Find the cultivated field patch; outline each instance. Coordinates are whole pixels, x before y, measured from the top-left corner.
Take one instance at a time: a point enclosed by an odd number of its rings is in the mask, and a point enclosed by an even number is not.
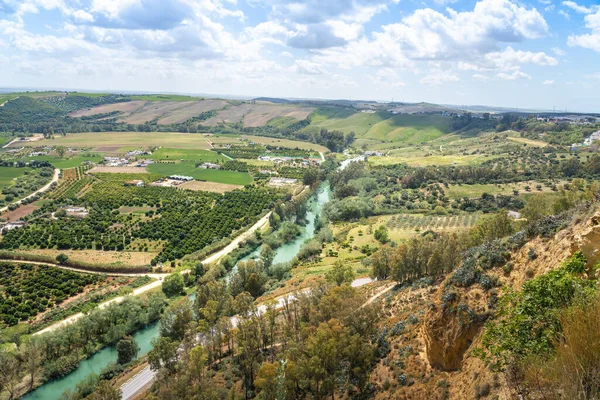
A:
[[[197,168],[193,162],[180,162],[178,163],[154,163],[147,167],[148,172],[165,176],[178,175],[190,176],[198,180],[237,185],[246,185],[252,183],[252,178],[248,173],[232,171],[204,169]]]
[[[142,143],[144,147],[161,146],[171,148],[200,149],[211,149],[202,134],[193,134],[173,132],[89,132],[87,133],[81,133],[71,134],[53,139],[45,139],[34,143],[28,142],[20,142],[20,146],[56,146],[96,148],[104,146],[112,146],[122,148],[128,146],[133,149],[139,149]]]
[[[214,192],[219,193],[223,193],[242,188],[244,187],[240,185],[224,184],[222,183],[210,182],[192,181],[190,182],[185,182],[178,186],[179,188],[192,190]]]
[[[116,111],[123,113],[123,115],[129,115],[135,111],[143,107],[146,103],[146,101],[141,101],[137,101],[123,102],[119,103],[103,105],[87,109],[79,110],[70,113],[69,116],[74,117],[83,117],[101,114],[105,114],[110,113]]]
[[[147,168],[135,167],[115,167],[101,166],[97,166],[87,171],[87,173],[91,174],[98,173],[116,173],[135,174],[148,173]]]

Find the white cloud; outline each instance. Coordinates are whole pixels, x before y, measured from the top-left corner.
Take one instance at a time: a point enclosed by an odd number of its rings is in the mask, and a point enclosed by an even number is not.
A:
[[[312,75],[317,75],[326,73],[326,70],[323,65],[306,60],[296,60],[294,66],[295,72],[303,74]]]
[[[293,54],[287,51],[283,51],[279,54],[282,56],[288,58],[292,58],[294,57]]]
[[[518,70],[508,74],[510,73],[500,73],[496,74],[496,77],[503,80],[512,80],[527,79],[531,79],[531,76],[519,70]]]
[[[553,80],[547,80],[543,81],[543,84],[546,85],[554,85],[555,83],[555,81]]]
[[[566,52],[560,48],[556,47],[554,47],[551,49],[554,54],[558,56],[565,56],[566,54]]]
[[[566,12],[562,10],[560,10],[557,12],[565,18],[565,19],[570,20],[570,14],[569,14]]]
[[[489,76],[481,74],[474,74],[473,76],[472,74],[472,79],[482,82],[486,82],[490,80],[491,79]]]
[[[94,21],[94,17],[89,13],[83,10],[78,10],[72,13],[72,15],[76,20],[86,22],[92,22]]]
[[[445,83],[454,83],[460,81],[459,77],[452,73],[448,72],[439,71],[426,76],[422,78],[419,82],[426,85],[431,86],[437,86],[441,85]]]
[[[577,35],[570,35],[567,42],[569,46],[577,46],[593,50],[600,52],[600,9],[593,14],[589,14],[584,17],[585,25],[591,32],[587,34]]]
[[[400,88],[406,85],[401,79],[398,74],[394,69],[390,68],[383,68],[378,70],[375,74],[370,75],[369,77],[373,82],[395,88]]]
[[[593,12],[593,9],[588,7],[582,6],[572,1],[564,1],[563,0],[562,5],[567,7],[573,10],[578,13],[585,14],[589,14]]]

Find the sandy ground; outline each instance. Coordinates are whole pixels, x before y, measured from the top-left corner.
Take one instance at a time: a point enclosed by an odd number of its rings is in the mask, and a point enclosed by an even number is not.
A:
[[[199,191],[207,191],[212,192],[223,193],[231,191],[236,189],[243,188],[243,186],[237,185],[227,184],[208,182],[194,181],[182,183],[177,187],[181,188]]]
[[[20,207],[15,210],[6,212],[8,213],[5,214],[1,217],[8,221],[14,221],[19,220],[28,215],[32,213],[36,210],[41,208],[32,204],[28,204]]]

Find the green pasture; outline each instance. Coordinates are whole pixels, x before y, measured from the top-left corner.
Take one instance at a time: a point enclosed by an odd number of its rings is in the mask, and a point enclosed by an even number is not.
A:
[[[151,156],[141,156],[144,158],[148,158],[156,160],[175,160],[212,162],[223,161],[227,161],[228,159],[222,155],[218,154],[217,152],[206,150],[185,149],[165,148],[157,149]]]
[[[194,162],[181,162],[177,163],[155,163],[147,167],[148,172],[165,176],[174,175],[181,175],[190,176],[198,180],[203,180],[211,182],[241,185],[246,185],[252,183],[252,179],[249,173],[232,171],[216,170],[196,168]]]

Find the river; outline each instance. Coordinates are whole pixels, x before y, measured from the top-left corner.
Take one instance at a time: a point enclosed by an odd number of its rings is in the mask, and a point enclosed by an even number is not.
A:
[[[23,397],[24,400],[50,400],[59,399],[63,392],[68,389],[72,390],[91,373],[99,374],[106,366],[117,360],[117,352],[115,346],[106,347],[80,363],[74,371],[62,378],[50,381]],[[324,205],[328,203],[332,194],[328,183],[323,183],[307,201],[306,226],[302,227],[301,234],[292,241],[283,245],[275,250],[274,264],[290,262],[296,255],[304,243],[313,237],[315,232],[315,216],[321,215]],[[140,349],[138,357],[145,355],[152,349],[152,341],[159,336],[159,325],[157,321],[132,335]],[[247,260],[260,257],[260,247],[253,252],[241,260]],[[344,169],[350,162],[362,160],[358,157],[353,159],[344,160],[341,164],[340,169]],[[227,281],[236,270],[235,266],[226,277]],[[189,298],[193,301],[195,294],[191,294]]]
[[[306,216],[307,224],[301,228],[301,233],[290,242],[286,243],[274,250],[274,255],[273,264],[286,263],[292,261],[303,245],[308,240],[314,237],[315,231],[315,219],[317,215],[321,215],[324,205],[328,203],[331,195],[329,184],[323,183],[317,189],[313,195],[308,199],[306,204],[307,208]],[[247,261],[253,259],[258,259],[260,256],[261,248],[260,246],[252,252],[238,261]],[[225,279],[229,280],[229,277],[237,271],[237,264],[228,275]]]

